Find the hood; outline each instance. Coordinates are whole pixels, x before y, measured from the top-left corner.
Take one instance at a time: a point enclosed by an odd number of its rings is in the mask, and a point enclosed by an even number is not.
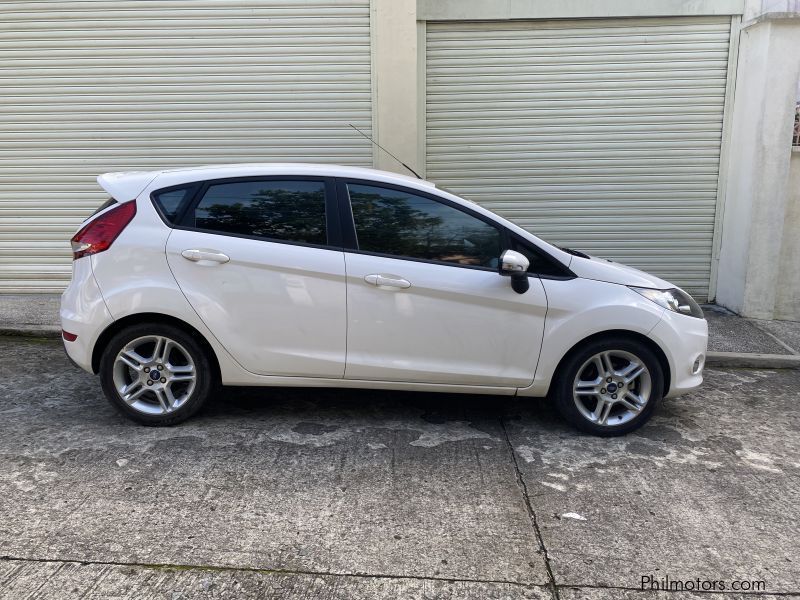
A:
[[[664,280],[645,272],[623,264],[591,256],[585,258],[574,256],[569,268],[578,277],[629,286],[634,286],[661,289],[675,288],[676,286]]]

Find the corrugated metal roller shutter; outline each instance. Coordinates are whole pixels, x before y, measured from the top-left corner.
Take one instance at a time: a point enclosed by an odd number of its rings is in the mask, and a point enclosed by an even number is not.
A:
[[[708,294],[730,29],[730,18],[662,18],[656,19],[531,22],[427,23],[426,63],[427,177],[503,215],[548,240],[645,269],[673,281],[703,299]]]
[[[335,162],[369,167],[373,153],[369,143],[346,126],[352,122],[367,132],[371,131],[369,0],[296,0],[231,2],[223,0],[143,1],[73,1],[3,2],[0,27],[0,291],[46,291],[63,289],[70,272],[68,235],[105,197],[94,181],[97,174],[115,170],[147,169],[220,162],[285,161]]]

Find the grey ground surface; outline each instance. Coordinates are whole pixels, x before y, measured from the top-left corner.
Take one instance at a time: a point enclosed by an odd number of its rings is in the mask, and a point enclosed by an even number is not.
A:
[[[800,354],[800,344],[792,344],[800,334],[800,323],[789,321],[768,321],[742,318],[737,315],[719,307],[712,305],[703,307],[705,316],[709,325],[709,341],[708,350],[714,352],[758,353],[767,354]]]
[[[58,314],[60,301],[60,295],[54,294],[20,294],[16,295],[0,294],[0,328],[6,329],[8,333],[18,330],[22,332],[27,331],[56,332],[60,331]]]
[[[800,414],[800,370],[711,370],[701,391],[663,404],[650,426],[625,438],[603,439],[579,435],[562,424],[546,401],[486,397],[360,391],[227,389],[198,418],[175,428],[144,428],[119,417],[102,397],[97,379],[70,366],[58,343],[0,337],[0,598],[233,598],[554,598],[677,598],[689,594],[637,592],[643,574],[676,579],[765,580],[767,593],[800,596],[800,505]]]

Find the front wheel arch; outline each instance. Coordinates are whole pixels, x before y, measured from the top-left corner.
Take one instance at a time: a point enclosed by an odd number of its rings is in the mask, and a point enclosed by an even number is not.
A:
[[[671,378],[671,372],[669,363],[665,353],[655,341],[648,337],[639,333],[627,330],[608,330],[590,335],[573,345],[562,357],[552,375],[548,391],[548,397],[562,372],[564,364],[583,346],[589,343],[605,338],[627,338],[641,343],[645,345],[654,353],[658,360],[663,372],[663,397],[666,397],[669,390]]]
[[[171,325],[181,329],[196,339],[206,352],[214,372],[215,381],[221,381],[221,372],[218,359],[214,350],[203,335],[195,328],[181,319],[160,313],[137,313],[122,318],[111,323],[100,335],[94,345],[91,364],[93,373],[98,375],[99,371],[101,358],[112,338],[120,331],[130,326],[145,322],[150,323],[159,323]]]

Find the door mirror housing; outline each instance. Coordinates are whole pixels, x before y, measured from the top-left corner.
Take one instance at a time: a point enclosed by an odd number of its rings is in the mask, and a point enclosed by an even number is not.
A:
[[[519,252],[510,249],[505,251],[504,251],[500,258],[500,271],[502,275],[512,275],[515,273],[526,273],[530,264],[528,258]]]
[[[500,274],[506,276],[510,276],[511,280],[512,289],[519,294],[525,293],[529,288],[529,283],[527,271],[530,264],[529,260],[522,254],[516,251],[510,249],[503,252],[500,258]]]

